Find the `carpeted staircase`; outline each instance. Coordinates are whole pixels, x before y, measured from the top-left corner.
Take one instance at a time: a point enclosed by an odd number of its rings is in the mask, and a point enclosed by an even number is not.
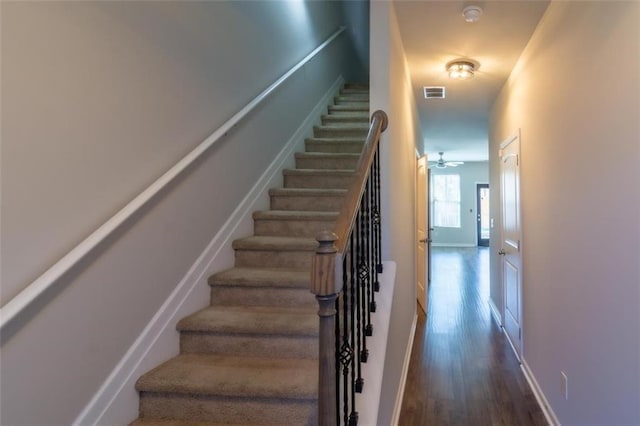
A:
[[[135,386],[140,393],[139,418],[131,425],[196,425],[200,424],[275,425],[312,425],[316,423],[318,371],[318,327],[317,304],[309,289],[311,258],[317,244],[314,237],[321,230],[332,228],[355,170],[367,134],[369,118],[368,86],[346,84],[322,118],[322,125],[314,127],[314,137],[305,141],[306,152],[295,154],[296,169],[284,170],[284,188],[270,189],[271,210],[253,212],[255,235],[234,241],[235,267],[210,277],[211,306],[181,320],[177,326],[180,333],[180,354],[141,377]]]

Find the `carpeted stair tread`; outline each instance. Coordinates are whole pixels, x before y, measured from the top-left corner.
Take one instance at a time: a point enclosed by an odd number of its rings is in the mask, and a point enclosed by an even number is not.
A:
[[[346,170],[356,170],[360,158],[360,154],[355,152],[301,152],[295,154],[295,163],[297,169],[314,169],[335,170],[339,169]]]
[[[266,236],[252,236],[236,240],[232,243],[234,250],[267,250],[290,251],[306,251],[313,252],[317,248],[318,244],[314,238],[288,237]]]
[[[364,146],[365,138],[311,138],[305,140],[306,152],[327,152],[350,153],[355,153],[360,154]]]
[[[303,196],[324,197],[345,196],[348,190],[344,189],[336,189],[332,188],[328,189],[302,188],[274,188],[269,190],[269,195],[276,196]]]
[[[348,153],[314,152],[299,152],[295,154],[295,158],[313,158],[336,159],[359,159],[361,154],[355,153]]]
[[[129,426],[261,426],[260,424],[254,423],[221,423],[217,422],[195,421],[190,421],[170,419],[144,418],[140,418],[129,424]],[[266,426],[264,423],[262,426]]]
[[[208,307],[183,319],[178,324],[176,328],[180,331],[220,333],[251,334],[282,335],[295,335],[318,336],[318,320],[317,313],[308,309],[267,307]]]
[[[352,104],[332,105],[328,107],[329,113],[350,112],[361,111],[369,112],[369,103],[360,103],[358,104]]]
[[[340,123],[369,123],[369,116],[367,112],[362,112],[360,113],[350,113],[336,114],[322,115],[321,121],[324,125],[328,125]]]
[[[351,143],[356,142],[360,143],[364,142],[364,139],[359,137],[328,137],[330,138],[324,137],[315,137],[311,138],[307,138],[306,141],[319,142],[345,143]]]
[[[285,169],[283,172],[284,176],[291,175],[316,176],[355,176],[355,170],[349,169]]]
[[[361,102],[369,102],[369,94],[367,93],[342,93],[334,98],[336,101]]]
[[[229,397],[300,399],[312,400],[317,399],[318,361],[311,359],[279,359],[236,357],[194,354],[184,354],[173,358],[142,376],[136,383],[136,390],[143,392],[197,395],[209,395]]]
[[[129,426],[282,426],[282,422],[274,423],[225,423],[201,421],[191,421],[172,419],[142,418],[140,418],[129,424]]]
[[[277,210],[267,210],[265,211],[257,211],[253,213],[253,220],[298,220],[321,221],[331,222],[336,220],[340,212],[305,211]]]
[[[232,285],[237,286],[266,287],[303,288],[310,288],[310,275],[308,270],[275,269],[263,268],[251,268],[235,267],[215,274],[210,277],[208,281],[210,286],[228,286]]]
[[[330,124],[314,127],[314,137],[355,137],[365,139],[368,132],[368,127],[366,123],[333,123],[335,124]]]
[[[368,123],[333,123],[325,125],[318,126],[314,126],[314,129],[319,129],[340,130],[351,130],[368,131],[369,127]]]
[[[343,88],[340,92],[341,95],[360,94],[364,94],[369,95],[369,89],[368,87],[366,88]]]

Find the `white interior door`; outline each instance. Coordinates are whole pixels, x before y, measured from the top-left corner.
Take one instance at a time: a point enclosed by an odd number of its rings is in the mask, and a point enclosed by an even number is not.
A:
[[[429,199],[428,194],[427,175],[428,167],[427,156],[425,155],[418,159],[416,171],[416,237],[417,245],[416,252],[417,286],[416,290],[418,303],[426,314],[427,308],[428,270],[428,222],[428,201]]]
[[[505,331],[519,359],[522,352],[522,269],[521,242],[520,199],[520,143],[519,133],[505,141],[500,145],[501,177],[501,194],[502,216],[501,248],[499,252],[502,258],[502,281],[504,296],[504,323]]]

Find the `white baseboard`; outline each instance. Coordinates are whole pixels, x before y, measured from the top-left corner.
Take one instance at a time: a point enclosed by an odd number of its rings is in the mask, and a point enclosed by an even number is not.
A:
[[[282,178],[280,172],[287,163],[292,161],[293,153],[304,145],[304,137],[312,135],[312,128],[344,82],[341,75],[329,89],[289,140],[279,154],[244,198],[174,290],[106,379],[93,397],[74,421],[73,426],[126,424],[135,419],[138,412],[138,395],[134,387],[138,377],[162,362],[176,355],[179,349],[179,336],[174,327],[178,320],[208,305],[209,298],[208,275],[233,265],[233,250],[231,246],[233,240],[251,233],[253,224],[252,214],[255,209],[267,208],[269,200],[268,188],[281,185]]]
[[[477,245],[476,244],[466,243],[432,243],[431,245],[434,247],[459,247],[463,248],[472,247],[477,247]]]
[[[560,422],[555,414],[552,409],[540,387],[533,373],[526,362],[523,357],[521,368],[527,381],[529,384],[542,410],[549,425],[554,426],[560,426]]]
[[[490,300],[489,298],[488,303],[490,308],[491,314],[496,323],[499,327],[503,327],[502,317],[501,314],[498,309],[491,298]]]
[[[410,332],[409,341],[405,355],[401,377],[400,384],[397,395],[391,424],[394,426],[398,426],[401,409],[404,396],[404,392],[408,375],[410,361],[414,339],[417,323],[417,314],[413,321]]]

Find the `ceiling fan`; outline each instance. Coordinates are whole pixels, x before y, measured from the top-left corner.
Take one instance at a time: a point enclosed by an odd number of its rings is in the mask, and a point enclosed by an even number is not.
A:
[[[439,159],[432,167],[440,168],[441,169],[449,167],[456,167],[460,165],[464,164],[464,162],[458,161],[445,161],[443,160],[443,156],[444,152],[440,152],[438,153],[440,157]]]

